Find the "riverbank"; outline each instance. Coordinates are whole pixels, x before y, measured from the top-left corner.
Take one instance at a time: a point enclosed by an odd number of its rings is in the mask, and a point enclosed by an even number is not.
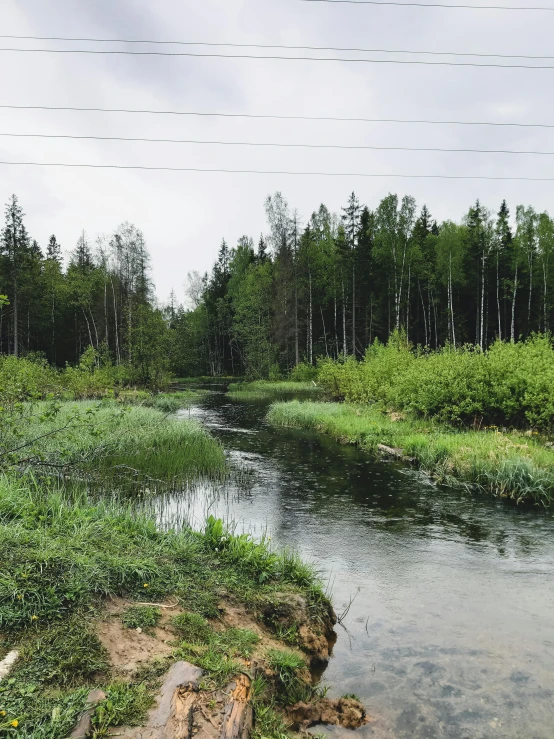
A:
[[[498,497],[549,506],[554,495],[554,450],[536,436],[501,431],[497,429],[482,431],[450,431],[431,421],[410,418],[401,414],[385,414],[375,406],[340,403],[308,402],[293,401],[272,404],[268,416],[269,422],[277,426],[310,429],[331,435],[339,442],[356,444],[372,452],[377,452],[380,444],[399,450],[399,455],[413,459],[416,464],[439,482],[447,484],[465,484]]]
[[[286,396],[299,394],[313,396],[321,395],[323,391],[315,382],[297,381],[253,381],[251,382],[240,382],[230,383],[228,387],[228,398],[236,400],[260,400],[282,396]]]
[[[67,737],[84,709],[89,691],[99,689],[105,696],[92,717],[95,736],[105,736],[112,726],[141,725],[160,685],[161,678],[176,661],[185,659],[205,670],[201,690],[214,691],[227,685],[232,678],[256,664],[252,695],[255,720],[254,736],[285,738],[288,706],[319,696],[310,678],[309,664],[328,660],[335,618],[330,604],[313,570],[289,552],[271,552],[267,541],[231,535],[220,520],[210,519],[202,533],[186,528],[179,532],[158,530],[155,521],[137,511],[111,503],[92,503],[85,498],[46,491],[27,481],[0,477],[0,663],[7,654],[19,654],[9,676],[0,681],[0,735]]]
[[[171,414],[188,403],[189,397],[187,393],[184,397],[150,396],[145,400],[154,407],[145,404],[140,395],[130,395],[123,398],[124,402],[111,400],[52,403],[43,401],[23,408],[17,423],[6,429],[2,437],[3,449],[20,449],[14,459],[18,467],[30,467],[46,474],[70,475],[75,479],[93,480],[97,483],[115,485],[126,483],[172,486],[202,474],[223,474],[226,467],[224,448],[200,424],[188,419],[178,419]]]

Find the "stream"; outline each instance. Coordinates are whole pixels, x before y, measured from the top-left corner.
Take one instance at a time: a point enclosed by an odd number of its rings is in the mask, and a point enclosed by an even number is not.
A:
[[[165,499],[165,516],[177,516],[183,505],[196,521],[203,521],[208,512],[235,522],[237,530],[260,536],[266,531],[276,545],[295,548],[304,559],[315,563],[329,587],[337,614],[347,610],[330,663],[322,679],[332,697],[355,692],[375,720],[355,733],[364,737],[426,739],[550,739],[554,737],[554,516],[538,509],[523,508],[465,491],[435,486],[421,474],[398,463],[379,460],[351,446],[343,446],[317,433],[272,428],[264,421],[270,401],[231,401],[223,391],[208,393],[198,405],[180,415],[198,418],[224,445],[237,474],[223,484],[202,484],[186,494]],[[343,730],[332,730],[333,734],[352,734]]]

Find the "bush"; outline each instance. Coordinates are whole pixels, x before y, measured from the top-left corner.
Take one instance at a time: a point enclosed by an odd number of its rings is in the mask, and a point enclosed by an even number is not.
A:
[[[297,382],[308,382],[317,380],[318,372],[317,368],[307,362],[302,362],[290,371],[290,380]]]
[[[436,352],[413,351],[400,335],[396,335],[387,346],[376,343],[368,349],[364,361],[358,362],[351,358],[344,361],[323,361],[318,366],[319,383],[336,398],[356,403],[378,403],[386,410],[407,411],[424,418],[435,418],[441,422],[454,425],[531,427],[546,433],[554,431],[554,352],[550,336],[535,336],[519,344],[497,342],[486,352],[472,346],[455,349],[448,347]]]
[[[6,401],[21,402],[45,398],[48,395],[59,391],[59,375],[55,370],[49,367],[47,361],[39,357],[33,359],[19,358],[12,356],[0,356],[0,398],[4,404]]]

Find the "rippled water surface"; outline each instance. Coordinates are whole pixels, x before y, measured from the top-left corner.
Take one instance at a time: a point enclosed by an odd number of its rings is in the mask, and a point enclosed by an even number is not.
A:
[[[357,733],[370,737],[474,739],[505,737],[509,739],[554,739],[554,517],[534,509],[520,509],[492,499],[432,485],[420,475],[395,463],[377,461],[367,454],[317,434],[270,428],[264,420],[269,403],[230,401],[223,393],[212,392],[192,412],[220,438],[241,474],[217,489],[201,488],[186,502],[174,497],[169,506],[175,514],[181,506],[192,507],[197,518],[204,516],[208,504],[211,512],[235,520],[239,529],[258,535],[267,530],[277,544],[294,546],[306,559],[316,562],[331,588],[337,613],[343,611],[354,597],[323,681],[331,686],[331,694],[357,693],[375,720]]]

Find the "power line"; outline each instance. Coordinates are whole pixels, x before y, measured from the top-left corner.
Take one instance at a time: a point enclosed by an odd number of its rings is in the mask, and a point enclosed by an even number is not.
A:
[[[110,108],[65,106],[21,105],[0,104],[0,109],[87,112],[159,115],[167,115],[193,117],[213,117],[260,120],[294,120],[328,122],[382,123],[407,124],[472,126],[499,127],[533,128],[554,129],[554,124],[540,123],[530,123],[479,121],[442,120],[422,119],[368,118],[321,116],[284,115],[261,114],[227,113],[213,112],[140,109]]]
[[[554,178],[544,177],[483,176],[479,175],[430,175],[386,173],[306,172],[279,170],[224,169],[214,168],[179,167],[100,164],[92,164],[49,162],[26,162],[0,161],[0,165],[9,166],[26,166],[101,169],[181,172],[243,174],[306,176],[337,177],[386,178],[417,179],[466,180],[521,181],[553,182]]]
[[[179,52],[144,51],[109,50],[73,49],[36,49],[10,48],[2,47],[1,52],[64,54],[137,56],[144,57],[202,58],[244,59],[250,60],[304,61],[317,62],[338,62],[364,64],[386,64],[409,65],[467,67],[536,70],[554,70],[554,65],[534,65],[439,61],[417,60],[367,59],[362,59],[338,57],[285,56],[275,55],[233,54],[213,53]]]
[[[236,141],[206,140],[107,136],[88,135],[9,133],[0,132],[0,137],[27,138],[85,140],[154,143],[162,143],[196,145],[236,146],[255,147],[296,148],[319,149],[356,150],[420,152],[463,153],[523,155],[548,156],[554,156],[554,151],[495,149],[422,147],[393,146],[359,145],[322,144],[298,143]]]
[[[550,12],[554,11],[554,7],[529,7],[515,6],[493,5],[479,6],[481,5],[459,4],[427,3],[415,2],[397,2],[386,0],[300,0],[306,2],[314,2],[336,4],[366,5],[406,7],[410,7],[454,9],[488,10],[511,11],[543,11]]]
[[[56,37],[5,35],[0,35],[0,39],[52,41],[73,42],[141,44],[215,47],[245,48],[317,51],[353,52],[364,53],[405,54],[421,55],[490,58],[539,60],[544,59],[554,59],[553,55],[500,54],[482,53],[437,51],[349,47],[304,46],[275,44],[264,44],[254,43],[250,44],[236,43],[222,43],[199,41],[136,39],[95,38],[91,37]]]

